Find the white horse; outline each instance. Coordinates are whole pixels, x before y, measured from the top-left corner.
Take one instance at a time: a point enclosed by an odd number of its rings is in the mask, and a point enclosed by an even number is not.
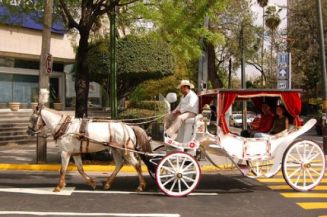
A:
[[[65,186],[65,176],[70,157],[72,156],[78,171],[90,186],[94,189],[96,188],[96,181],[84,172],[80,153],[86,153],[102,151],[108,148],[112,148],[114,160],[116,166],[114,172],[107,179],[104,183],[104,189],[108,190],[111,186],[115,177],[126,162],[134,166],[138,174],[139,180],[139,185],[136,191],[142,191],[146,188],[146,183],[141,170],[141,162],[140,158],[148,165],[148,161],[145,155],[138,155],[135,151],[151,153],[150,139],[143,129],[139,127],[127,125],[121,122],[89,122],[86,126],[84,135],[80,134],[81,119],[76,119],[45,107],[43,103],[48,100],[43,100],[31,117],[31,121],[28,132],[31,134],[39,132],[45,125],[51,132],[55,139],[59,144],[61,155],[61,166],[59,182],[54,191],[59,193]]]

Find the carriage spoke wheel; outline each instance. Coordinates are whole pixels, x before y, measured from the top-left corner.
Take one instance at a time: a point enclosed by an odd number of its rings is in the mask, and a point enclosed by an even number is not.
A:
[[[164,157],[158,165],[156,173],[156,181],[157,185],[163,193],[169,196],[179,197],[187,195],[193,191],[198,185],[201,173],[200,168],[197,161],[193,157],[188,154],[181,152],[174,152]]]
[[[292,143],[288,148],[284,154],[283,159],[282,166],[282,170],[284,178],[288,184],[295,190],[300,191],[307,191],[313,188],[319,184],[324,175],[325,171],[325,159],[324,154],[322,150],[319,145],[311,141],[307,140],[302,140]]]

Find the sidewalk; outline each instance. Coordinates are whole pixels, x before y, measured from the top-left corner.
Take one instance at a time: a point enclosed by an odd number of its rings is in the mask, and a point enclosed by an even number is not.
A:
[[[36,164],[36,141],[28,144],[11,144],[0,146],[0,170],[27,170],[50,171],[58,171],[60,168],[60,156],[59,149],[56,143],[52,140],[47,143],[47,163],[43,164]],[[99,165],[90,165],[90,162],[83,162],[85,171],[102,172],[112,172],[114,169],[114,165],[109,165],[109,160],[107,166],[105,160]],[[322,137],[316,136],[314,130],[311,130],[301,137],[301,138],[313,140],[319,144],[322,144]],[[200,164],[203,171],[216,171],[217,169],[208,162],[206,161],[201,161]],[[229,163],[224,156],[218,156],[214,160],[220,165],[230,164]],[[124,166],[122,170],[124,172],[135,172],[134,168],[130,166]],[[68,170],[76,170],[76,167],[71,163]],[[161,144],[158,142],[154,141],[152,145],[155,147]],[[148,170],[144,166],[143,171]]]

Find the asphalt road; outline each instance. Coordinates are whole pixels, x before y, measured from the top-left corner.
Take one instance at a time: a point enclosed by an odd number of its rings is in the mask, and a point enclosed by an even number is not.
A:
[[[327,210],[304,210],[292,200],[281,196],[280,192],[269,189],[266,183],[262,183],[252,179],[241,176],[236,172],[220,174],[204,174],[196,191],[200,195],[191,195],[180,198],[173,198],[162,195],[158,192],[153,180],[147,175],[148,186],[145,194],[138,194],[134,192],[138,183],[137,177],[133,175],[123,174],[118,177],[110,191],[102,191],[101,186],[107,174],[95,173],[90,175],[97,177],[98,185],[96,191],[90,190],[77,173],[71,172],[67,177],[67,186],[64,192],[67,195],[54,195],[51,191],[54,187],[58,179],[58,174],[54,172],[17,172],[0,171],[0,216],[33,216],[37,215],[58,216],[159,216],[175,217],[180,216],[186,217],[235,216],[257,217],[261,216],[270,217],[300,217],[317,216],[327,214]],[[18,191],[26,193],[14,193]]]

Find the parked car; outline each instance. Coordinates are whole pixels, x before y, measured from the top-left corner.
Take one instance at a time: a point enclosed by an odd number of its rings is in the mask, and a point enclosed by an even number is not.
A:
[[[242,114],[241,114],[235,113],[237,114],[232,114],[230,117],[230,125],[236,127],[242,127],[243,123],[242,118]],[[247,124],[249,125],[254,120],[255,116],[251,114],[248,114],[247,117]]]

